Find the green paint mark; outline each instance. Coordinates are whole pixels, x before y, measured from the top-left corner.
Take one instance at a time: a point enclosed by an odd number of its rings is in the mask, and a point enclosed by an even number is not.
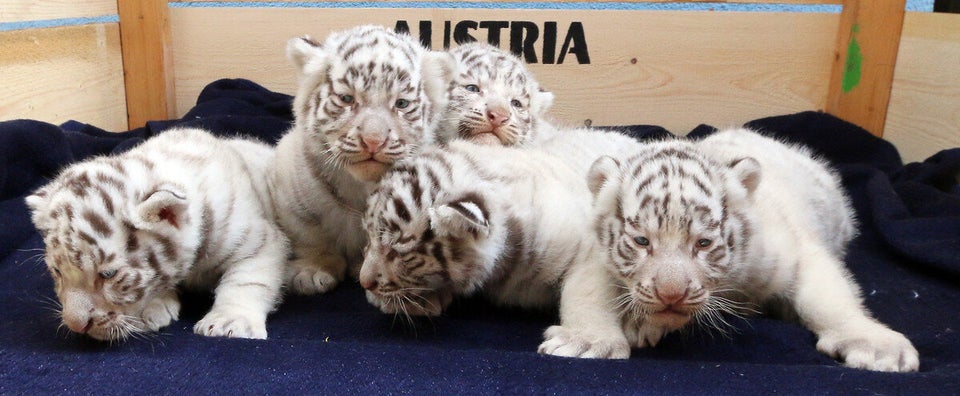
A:
[[[847,55],[842,82],[842,92],[848,93],[856,87],[860,82],[862,74],[862,66],[863,58],[859,44],[856,38],[856,33],[860,32],[858,24],[854,24],[852,37],[848,46]]]

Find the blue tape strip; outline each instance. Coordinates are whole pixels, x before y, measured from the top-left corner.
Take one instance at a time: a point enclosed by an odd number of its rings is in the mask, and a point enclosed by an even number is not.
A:
[[[172,8],[415,8],[494,9],[576,10],[662,10],[669,11],[678,10],[776,12],[839,12],[843,8],[838,5],[795,5],[773,4],[715,3],[660,3],[616,2],[458,2],[451,1],[443,2],[382,2],[368,1],[346,2],[226,2],[173,2],[168,4]]]
[[[15,22],[8,22],[0,23],[0,31],[8,31],[17,30],[71,26],[91,24],[110,23],[116,23],[120,21],[118,15],[105,15],[105,16],[70,18]]]
[[[516,9],[565,10],[654,10],[675,11],[679,10],[706,11],[779,12],[812,12],[837,13],[843,8],[838,5],[799,5],[724,3],[635,3],[613,2],[499,2],[495,3],[485,2],[383,2],[368,1],[364,2],[169,2],[170,8],[444,8],[467,9]],[[102,16],[0,23],[0,32],[5,31],[120,22],[117,15]],[[906,10],[917,12],[932,12],[934,0],[907,0]]]

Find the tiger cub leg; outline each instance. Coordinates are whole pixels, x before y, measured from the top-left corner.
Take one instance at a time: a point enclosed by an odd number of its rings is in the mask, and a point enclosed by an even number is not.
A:
[[[585,358],[626,359],[630,354],[630,346],[621,328],[619,316],[614,310],[615,284],[599,260],[591,260],[591,262],[574,264],[563,283],[560,301],[560,312],[561,324],[549,327],[544,334],[544,341],[538,348],[539,353],[560,356]]]
[[[817,350],[839,360],[849,367],[880,371],[894,371],[898,372],[917,371],[919,364],[918,352],[904,335],[891,329],[869,316],[859,297],[859,289],[836,256],[824,247],[815,246],[803,250],[798,270],[793,304],[802,322],[818,335]]]
[[[271,233],[272,238],[268,238],[260,248],[249,257],[236,263],[223,274],[216,289],[213,307],[194,327],[194,332],[201,335],[262,339],[267,338],[266,317],[275,307],[280,298],[282,283],[283,267],[287,252],[287,244],[278,230]]]
[[[140,315],[144,330],[149,331],[156,331],[168,325],[173,321],[178,319],[180,308],[181,307],[176,289],[170,288],[159,293],[151,300],[145,304],[144,308]]]
[[[345,258],[329,243],[321,237],[313,241],[314,245],[299,244],[294,247],[295,258],[288,263],[286,276],[288,288],[297,294],[308,295],[324,293],[333,289],[344,279],[347,265]]]

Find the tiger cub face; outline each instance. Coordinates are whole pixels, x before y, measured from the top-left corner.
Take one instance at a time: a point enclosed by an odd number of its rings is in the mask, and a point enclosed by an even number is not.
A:
[[[440,163],[430,164],[430,158],[418,158],[417,164],[402,163],[389,172],[369,200],[363,223],[368,239],[359,278],[361,284],[367,291],[368,300],[386,313],[431,316],[439,315],[450,303],[455,295],[468,294],[478,289],[490,274],[491,268],[486,263],[492,262],[497,250],[491,234],[491,205],[481,192],[482,186],[476,186],[477,190],[459,191],[442,191],[439,187],[440,178],[447,177],[441,169]]]
[[[709,322],[718,310],[728,310],[726,300],[715,294],[724,291],[724,279],[737,264],[737,257],[750,233],[741,216],[760,178],[759,162],[749,157],[730,164],[716,164],[698,153],[690,142],[657,142],[646,151],[622,161],[607,157],[598,158],[589,172],[588,182],[595,197],[596,220],[595,231],[608,252],[611,272],[620,284],[622,294],[618,300],[626,319],[670,330],[678,329],[693,319]]]
[[[524,144],[535,138],[536,128],[553,102],[553,94],[542,90],[538,82],[517,56],[486,43],[474,42],[461,45],[450,51],[458,62],[459,71],[450,87],[450,99],[440,126],[440,132],[445,139],[464,139],[483,144],[511,146]]]
[[[452,78],[455,63],[448,54],[426,50],[410,36],[393,32],[382,27],[369,25],[331,34],[322,45],[306,36],[288,41],[287,55],[301,73],[300,83],[293,107],[297,124],[308,137],[307,141],[314,153],[329,153],[329,161],[338,168],[343,167],[356,179],[362,181],[375,181],[396,161],[409,155],[433,140],[432,130],[438,109],[446,105],[446,88]]]
[[[45,260],[55,285],[55,291],[61,305],[62,321],[71,331],[101,340],[122,339],[145,330],[155,330],[141,318],[145,305],[158,294],[173,292],[177,282],[185,276],[184,263],[193,261],[196,241],[189,232],[195,222],[191,218],[184,195],[174,186],[160,186],[148,191],[126,191],[127,184],[116,158],[104,158],[70,167],[56,179],[27,198],[34,223],[43,236],[46,245]]]

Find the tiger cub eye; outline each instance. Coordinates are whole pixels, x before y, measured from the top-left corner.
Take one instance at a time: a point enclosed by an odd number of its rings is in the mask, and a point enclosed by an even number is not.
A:
[[[696,246],[700,248],[704,248],[708,247],[713,243],[712,240],[708,239],[699,239],[696,244]]]
[[[650,242],[647,238],[642,236],[639,236],[634,238],[634,242],[640,246],[649,246]]]

